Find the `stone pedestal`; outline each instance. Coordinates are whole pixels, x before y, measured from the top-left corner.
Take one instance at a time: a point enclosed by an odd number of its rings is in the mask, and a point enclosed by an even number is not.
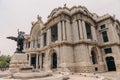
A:
[[[22,53],[16,53],[11,57],[10,66],[9,70],[14,73],[14,72],[18,72],[22,69],[25,68],[28,69],[26,68],[31,68],[32,70],[32,66],[29,66],[27,58],[27,55]]]

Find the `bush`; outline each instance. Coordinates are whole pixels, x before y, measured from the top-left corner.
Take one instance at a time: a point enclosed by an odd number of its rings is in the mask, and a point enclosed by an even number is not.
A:
[[[10,57],[11,56],[0,56],[0,68],[4,68],[9,67]]]

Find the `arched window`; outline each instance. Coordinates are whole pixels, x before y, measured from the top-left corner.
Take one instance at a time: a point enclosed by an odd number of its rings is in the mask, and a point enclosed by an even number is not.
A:
[[[37,35],[37,48],[40,48],[40,36],[41,32],[39,31]]]

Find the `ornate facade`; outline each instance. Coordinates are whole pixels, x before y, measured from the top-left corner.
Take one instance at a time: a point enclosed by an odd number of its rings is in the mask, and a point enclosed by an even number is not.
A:
[[[24,51],[28,56],[29,65],[33,65],[35,69],[46,70],[70,71],[73,72],[94,72],[115,71],[120,71],[120,23],[116,18],[115,20],[115,16],[111,16],[108,14],[102,16],[98,16],[97,14],[89,12],[87,8],[83,6],[75,6],[71,8],[63,7],[55,8],[50,14],[46,23],[43,23],[43,22],[39,16],[38,17],[38,21],[32,23],[32,27],[29,35],[25,35],[24,47]]]

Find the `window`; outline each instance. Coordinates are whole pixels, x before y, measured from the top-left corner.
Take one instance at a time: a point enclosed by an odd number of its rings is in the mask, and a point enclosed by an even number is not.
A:
[[[106,28],[105,27],[105,24],[104,24],[99,27],[102,29]]]
[[[43,46],[46,46],[46,40],[47,34],[45,32],[43,35]]]
[[[92,39],[92,34],[91,29],[91,25],[87,23],[85,23],[86,30],[87,38],[88,39]]]
[[[29,54],[27,54],[27,60],[29,60]]]
[[[108,42],[108,38],[107,33],[105,30],[103,33],[102,31],[103,40],[104,42]]]
[[[112,53],[112,49],[111,48],[108,48],[104,49],[104,50],[106,54],[108,53]]]
[[[55,24],[55,25],[51,27],[51,41],[53,41],[53,42],[57,40],[58,40],[58,33],[57,24]]]
[[[120,29],[117,25],[116,27],[116,30],[119,38],[120,40]]]
[[[40,48],[40,37],[38,37],[37,42],[37,48]]]
[[[30,48],[30,42],[28,42],[28,48]]]
[[[33,40],[33,48],[35,48],[35,40]]]
[[[98,71],[98,69],[99,68],[95,67],[95,71]]]

